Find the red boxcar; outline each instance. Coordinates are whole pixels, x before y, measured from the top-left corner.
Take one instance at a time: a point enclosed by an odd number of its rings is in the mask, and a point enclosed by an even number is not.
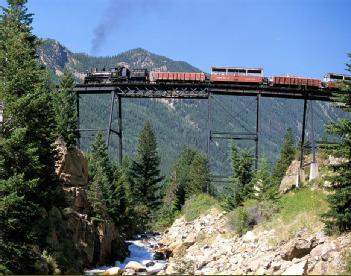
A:
[[[263,82],[263,77],[259,76],[254,76],[234,75],[227,75],[211,74],[210,79],[211,82],[217,82],[236,83],[259,83],[259,84]]]
[[[303,78],[295,77],[283,77],[279,76],[277,77],[273,77],[272,79],[272,83],[273,85],[284,86],[303,86],[314,87],[318,88],[321,87],[321,81],[318,79]]]
[[[201,73],[180,72],[151,72],[151,80],[155,82],[162,81],[182,81],[187,82],[185,81],[196,82],[204,82],[206,78],[205,74],[203,72]]]

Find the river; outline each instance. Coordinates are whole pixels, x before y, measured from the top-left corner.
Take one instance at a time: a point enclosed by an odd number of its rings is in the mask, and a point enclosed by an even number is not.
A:
[[[123,262],[117,261],[115,262],[114,266],[124,269],[127,264],[131,261],[137,262],[145,266],[146,272],[148,275],[155,274],[165,268],[167,264],[167,260],[155,260],[155,255],[153,250],[157,244],[160,237],[159,235],[149,234],[144,234],[140,235],[137,235],[136,238],[137,239],[126,241],[128,245],[128,249],[130,254]],[[83,271],[85,275],[90,275],[99,274],[112,267],[113,266],[103,266],[90,270]]]

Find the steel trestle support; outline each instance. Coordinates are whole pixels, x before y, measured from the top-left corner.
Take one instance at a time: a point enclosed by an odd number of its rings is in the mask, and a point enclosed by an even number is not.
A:
[[[213,96],[209,91],[208,106],[208,142],[207,149],[209,160],[210,158],[210,152],[211,154],[210,147],[211,141],[214,139],[223,139],[238,140],[255,141],[255,169],[258,169],[259,165],[260,152],[259,148],[260,144],[261,126],[261,97],[260,93],[257,93],[256,98],[256,128],[255,132],[226,132],[216,131],[212,130],[211,113],[211,97]],[[225,177],[221,176],[212,176],[212,180],[215,182],[225,182],[230,180],[225,180]]]

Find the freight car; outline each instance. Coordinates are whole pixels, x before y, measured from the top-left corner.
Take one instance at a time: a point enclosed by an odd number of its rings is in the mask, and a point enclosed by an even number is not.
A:
[[[317,79],[305,78],[301,77],[283,76],[275,76],[270,79],[269,83],[273,86],[284,87],[296,87],[300,88],[305,87],[316,88],[320,88],[322,87],[321,82],[321,80]]]
[[[338,74],[333,73],[329,73],[324,76],[324,87],[330,89],[339,89],[346,85],[345,84],[346,81],[349,82],[351,81],[351,77],[350,75]]]
[[[211,72],[210,81],[213,83],[230,83],[253,84],[262,84],[264,80],[263,75],[263,68],[252,68],[230,67],[212,67]]]
[[[193,82],[191,83],[198,82],[204,82],[206,81],[206,77],[204,73],[203,72],[199,73],[187,72],[156,72],[154,71],[150,73],[150,81],[152,82],[159,83],[178,82],[176,83],[183,82]]]

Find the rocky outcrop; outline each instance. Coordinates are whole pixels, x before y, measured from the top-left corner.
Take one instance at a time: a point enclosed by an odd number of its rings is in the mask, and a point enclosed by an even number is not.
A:
[[[296,187],[296,182],[300,167],[300,161],[294,159],[288,168],[286,173],[282,180],[279,188],[279,192],[282,193],[286,193]]]
[[[323,232],[311,233],[304,229],[297,232],[296,236],[277,245],[271,243],[276,234],[274,229],[266,230],[255,229],[246,233],[241,237],[230,233],[225,227],[225,217],[223,213],[211,209],[210,214],[204,215],[192,222],[186,222],[183,218],[177,219],[173,225],[163,236],[160,241],[160,251],[167,252],[170,256],[167,268],[158,274],[193,274],[197,275],[204,274],[208,275],[219,274],[225,275],[240,274],[248,274],[261,275],[265,274],[282,275],[312,275],[317,274],[322,275],[335,274],[341,270],[343,256],[343,252],[351,247],[351,233],[337,237],[324,236]]]
[[[90,218],[90,206],[87,198],[88,172],[87,161],[83,153],[77,149],[68,150],[61,139],[56,142],[57,153],[56,172],[61,182],[63,198],[59,208],[53,207],[48,214],[49,233],[47,237],[47,241],[51,246],[55,258],[63,267],[62,272],[73,274],[82,273],[83,269],[99,265],[108,264],[112,263],[117,259],[121,259],[125,257],[127,253],[127,248],[116,226],[112,220],[98,220]]]

